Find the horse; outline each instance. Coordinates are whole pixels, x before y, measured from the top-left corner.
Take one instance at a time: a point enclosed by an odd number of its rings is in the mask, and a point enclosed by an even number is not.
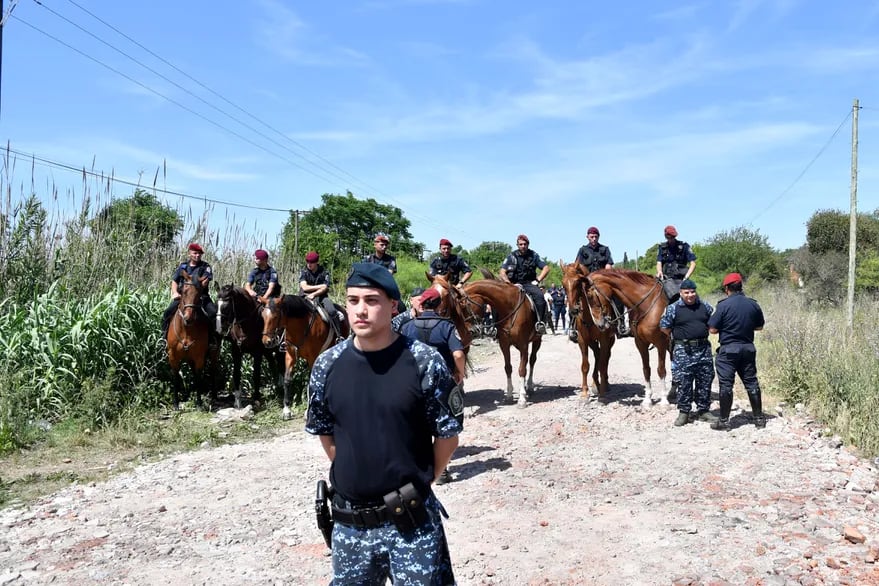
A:
[[[608,392],[608,367],[611,353],[616,337],[612,330],[602,330],[596,327],[589,312],[585,311],[585,293],[589,270],[578,262],[565,265],[561,260],[559,265],[563,273],[562,283],[566,293],[570,323],[571,328],[576,320],[577,340],[581,354],[581,393],[584,398],[589,397],[589,349],[593,352],[595,364],[592,374],[593,387],[600,399]]]
[[[437,311],[438,314],[449,318],[455,326],[464,348],[465,357],[469,355],[470,347],[472,343],[473,337],[467,318],[462,312],[462,307],[460,302],[463,298],[461,293],[457,287],[451,284],[445,276],[441,275],[435,275],[425,272],[428,279],[432,284],[431,286],[437,289],[441,296],[441,301]]]
[[[262,335],[263,344],[268,348],[276,348],[283,338],[286,344],[285,371],[283,381],[284,396],[282,418],[288,420],[293,416],[290,406],[294,401],[298,403],[302,400],[301,392],[297,392],[296,397],[291,397],[291,385],[297,361],[301,357],[310,370],[319,354],[337,342],[348,337],[350,330],[347,320],[342,321],[340,337],[333,328],[319,313],[314,303],[304,297],[297,295],[285,295],[280,298],[271,298],[263,311],[264,328]]]
[[[643,373],[646,385],[642,406],[647,407],[653,404],[649,350],[651,344],[657,348],[657,372],[663,387],[661,400],[664,405],[668,404],[666,393],[666,357],[669,347],[669,337],[659,329],[659,322],[668,304],[661,281],[649,275],[637,271],[621,269],[592,271],[587,277],[585,291],[587,305],[595,325],[602,331],[613,331],[625,316],[617,309],[613,299],[619,300],[626,308],[637,348],[641,356]]]
[[[543,338],[535,331],[536,315],[531,303],[527,300],[524,291],[512,284],[499,280],[487,269],[479,268],[485,279],[465,284],[459,291],[461,295],[456,298],[459,307],[470,323],[481,323],[486,303],[490,304],[498,327],[497,340],[504,358],[507,383],[504,397],[507,402],[513,402],[512,369],[510,351],[511,346],[515,347],[520,353],[518,372],[521,382],[518,397],[518,406],[523,409],[527,404],[526,398],[534,391],[533,370]]]
[[[206,366],[208,362],[210,329],[211,325],[203,314],[201,307],[201,298],[206,292],[208,278],[195,279],[184,270],[181,274],[184,280],[178,308],[169,325],[167,336],[167,353],[172,375],[173,405],[174,410],[180,410],[180,392],[182,384],[180,369],[184,363],[190,364],[193,372],[193,384],[196,394],[196,406],[202,408],[201,396],[208,379],[205,375]],[[216,391],[211,384],[210,395],[213,404],[216,399]]]
[[[242,408],[241,371],[243,354],[249,354],[253,359],[252,390],[252,402],[257,403],[260,398],[262,360],[265,358],[279,376],[283,365],[283,355],[276,349],[267,348],[262,341],[263,325],[262,306],[245,289],[229,284],[221,288],[217,285],[218,293],[216,331],[230,342],[230,347],[233,364],[233,392],[236,410]]]

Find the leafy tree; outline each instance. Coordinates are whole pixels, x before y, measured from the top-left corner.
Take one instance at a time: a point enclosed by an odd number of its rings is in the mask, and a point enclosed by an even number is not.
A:
[[[774,249],[769,245],[767,237],[760,234],[758,230],[751,230],[745,227],[738,227],[727,231],[718,232],[699,247],[697,255],[699,265],[710,273],[718,274],[732,272],[739,272],[747,279],[757,277],[769,281],[778,279],[781,273]]]
[[[507,243],[496,241],[484,241],[469,252],[469,261],[472,268],[476,271],[478,267],[485,267],[496,274],[507,255],[512,251],[512,247]]]
[[[155,196],[140,188],[136,188],[131,197],[116,200],[109,204],[97,215],[93,228],[105,237],[116,238],[131,242],[132,236],[141,241],[151,241],[161,247],[169,246],[184,224],[177,211],[159,202]]]
[[[807,223],[807,244],[810,252],[817,254],[823,254],[829,252],[838,252],[847,253],[849,246],[849,235],[850,219],[849,214],[838,210],[819,210],[813,214]],[[879,210],[868,214],[860,212],[857,216],[857,235],[856,248],[859,252],[879,249]]]

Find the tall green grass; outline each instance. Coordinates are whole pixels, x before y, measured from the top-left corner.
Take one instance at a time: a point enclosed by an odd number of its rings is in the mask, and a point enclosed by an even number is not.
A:
[[[859,299],[856,308],[853,332],[848,332],[844,308],[810,305],[799,291],[781,288],[763,290],[758,296],[767,319],[765,331],[758,335],[759,348],[758,363],[761,385],[771,393],[792,403],[804,403],[812,413],[848,443],[857,447],[867,456],[879,455],[879,426],[875,423],[879,410],[879,301],[868,298]]]

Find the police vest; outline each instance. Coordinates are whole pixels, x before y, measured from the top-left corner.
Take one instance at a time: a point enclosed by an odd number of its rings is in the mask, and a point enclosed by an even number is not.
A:
[[[524,256],[517,251],[512,254],[516,263],[516,267],[513,272],[513,275],[508,275],[510,279],[513,283],[527,283],[536,279],[536,271],[537,265],[535,255],[532,250],[528,250]]]
[[[431,264],[431,267],[437,275],[448,275],[448,279],[451,284],[457,284],[459,280],[460,272],[459,260],[457,255],[451,255],[447,258],[443,258],[442,256],[435,258]]]
[[[709,334],[708,329],[708,323],[709,315],[708,310],[704,303],[700,301],[693,305],[688,305],[684,303],[677,303],[675,310],[675,317],[672,329],[672,333],[674,340],[680,340],[707,339]]]
[[[253,288],[259,296],[265,295],[271,281],[271,275],[274,271],[273,267],[269,266],[266,269],[262,270],[258,268],[253,269],[252,273],[253,277]],[[272,293],[272,298],[280,295],[281,286],[278,281],[275,288]]]
[[[579,249],[578,256],[580,263],[586,266],[591,272],[605,268],[608,263],[610,256],[608,247],[600,244],[597,249],[593,249],[591,246],[585,245]]]
[[[175,281],[177,282],[178,290],[182,288],[185,281],[180,273],[184,270],[189,274],[192,280],[196,281],[208,274],[212,277],[212,273],[211,266],[207,263],[203,261],[199,261],[199,263],[194,267],[187,262],[181,263],[177,269]],[[206,290],[204,294],[208,294]]]
[[[455,365],[453,356],[448,344],[444,339],[442,342],[432,342],[430,341],[433,330],[438,326],[444,323],[449,323],[448,319],[440,317],[430,317],[426,318],[420,317],[416,317],[413,321],[413,325],[416,332],[416,336],[418,340],[437,349],[443,358],[450,371],[454,372]]]
[[[684,278],[689,262],[687,252],[689,248],[688,244],[684,242],[678,242],[676,249],[673,253],[667,241],[659,245],[659,257],[663,267],[663,273],[668,277],[678,279]]]

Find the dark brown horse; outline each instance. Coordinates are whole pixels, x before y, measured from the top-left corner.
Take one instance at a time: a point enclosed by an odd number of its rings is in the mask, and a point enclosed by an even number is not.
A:
[[[262,305],[244,289],[230,284],[218,289],[218,308],[216,328],[217,332],[230,342],[230,351],[233,363],[233,392],[236,408],[242,408],[241,371],[243,354],[249,354],[253,359],[253,368],[251,394],[252,403],[257,403],[261,397],[261,374],[263,358],[267,360],[274,374],[279,378],[283,368],[283,354],[276,348],[267,348],[262,341],[264,326],[262,314]]]
[[[566,293],[570,326],[576,329],[578,335],[577,340],[581,354],[581,391],[584,398],[589,396],[589,350],[593,353],[595,364],[592,374],[593,387],[600,399],[608,392],[608,367],[611,353],[616,337],[612,330],[602,330],[595,326],[590,313],[586,308],[586,289],[589,270],[578,262],[565,265],[561,260],[559,265],[563,273],[562,282]]]
[[[641,356],[643,373],[646,384],[645,394],[642,401],[642,406],[649,406],[653,404],[649,350],[651,344],[657,348],[657,372],[663,387],[661,397],[662,404],[667,404],[666,387],[666,356],[669,345],[669,337],[659,329],[659,322],[668,304],[660,281],[649,275],[633,270],[612,269],[595,271],[587,276],[586,299],[590,313],[596,326],[602,331],[613,331],[624,317],[611,300],[617,299],[624,305],[629,317],[629,324],[634,334],[636,346]]]
[[[336,335],[335,331],[310,300],[298,295],[284,295],[283,297],[271,299],[263,311],[264,327],[262,338],[264,345],[269,348],[276,348],[283,339],[286,344],[285,372],[283,382],[284,391],[283,418],[288,419],[292,418],[291,404],[302,400],[301,391],[295,397],[291,397],[291,384],[298,358],[303,359],[310,370],[319,354],[340,340],[348,337],[350,331],[348,321],[344,320],[341,326],[341,338]]]
[[[497,339],[504,358],[507,380],[505,400],[513,402],[512,368],[510,350],[511,346],[516,348],[520,355],[518,374],[521,382],[518,397],[518,407],[525,407],[527,398],[533,390],[533,372],[542,338],[535,330],[535,312],[523,291],[516,286],[497,279],[491,272],[485,269],[480,269],[485,279],[467,283],[462,289],[458,290],[461,294],[457,301],[462,312],[471,324],[481,323],[486,304],[490,304],[498,330]]]
[[[202,407],[202,393],[210,377],[206,376],[206,367],[208,362],[210,322],[202,311],[201,297],[206,293],[207,279],[198,280],[191,277],[185,270],[180,273],[184,280],[177,310],[170,323],[167,336],[167,353],[172,374],[173,406],[176,411],[180,409],[180,393],[182,385],[180,371],[183,364],[188,362],[193,372],[193,385],[196,395],[196,407]],[[211,386],[211,402],[216,402],[215,389]]]

